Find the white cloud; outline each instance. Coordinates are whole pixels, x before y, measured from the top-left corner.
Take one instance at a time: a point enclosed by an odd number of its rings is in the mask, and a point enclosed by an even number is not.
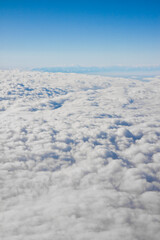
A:
[[[53,239],[58,240],[111,239],[115,240],[124,239],[159,239],[160,231],[160,210],[159,206],[160,198],[160,124],[159,120],[160,114],[159,106],[160,98],[159,78],[149,82],[141,82],[133,79],[113,78],[97,76],[73,74],[8,71],[0,71],[0,115],[0,167],[1,171],[0,180],[1,187],[0,192],[1,198],[0,203],[1,239],[6,240],[35,240],[39,239],[48,240]]]

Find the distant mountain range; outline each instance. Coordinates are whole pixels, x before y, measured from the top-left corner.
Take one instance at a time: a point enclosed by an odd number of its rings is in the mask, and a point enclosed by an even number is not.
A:
[[[160,66],[130,66],[132,67],[124,66],[120,66],[102,67],[91,67],[75,66],[72,66],[68,67],[51,67],[37,68],[31,69],[34,71],[49,72],[53,72],[72,73],[84,73],[88,74],[108,73],[144,73],[144,72],[149,73],[155,72],[160,74]]]

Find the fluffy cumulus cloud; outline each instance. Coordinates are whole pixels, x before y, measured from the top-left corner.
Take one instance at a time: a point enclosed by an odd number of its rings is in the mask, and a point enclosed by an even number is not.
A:
[[[146,82],[130,79],[74,74],[9,71],[0,71],[0,184],[0,227],[0,238],[4,240],[90,240],[120,240],[158,240],[160,235],[160,102],[160,77],[153,78]]]

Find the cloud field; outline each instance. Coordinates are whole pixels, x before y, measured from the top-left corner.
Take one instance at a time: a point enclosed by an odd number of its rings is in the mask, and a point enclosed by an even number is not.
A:
[[[84,75],[78,74],[27,72],[13,71],[0,71],[0,198],[0,239],[5,240],[101,240],[159,240],[160,234],[160,77],[155,77],[146,82],[125,78]]]

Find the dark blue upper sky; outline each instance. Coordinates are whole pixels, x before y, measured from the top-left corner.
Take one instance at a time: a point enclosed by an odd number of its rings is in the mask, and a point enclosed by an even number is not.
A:
[[[108,1],[98,0],[86,1],[88,0],[75,1],[27,0],[0,0],[0,31],[1,35],[0,40],[0,67],[36,67],[62,65],[73,65],[96,66],[102,66],[122,64],[123,65],[148,65],[160,64],[160,0],[142,0],[136,1],[116,0]]]

